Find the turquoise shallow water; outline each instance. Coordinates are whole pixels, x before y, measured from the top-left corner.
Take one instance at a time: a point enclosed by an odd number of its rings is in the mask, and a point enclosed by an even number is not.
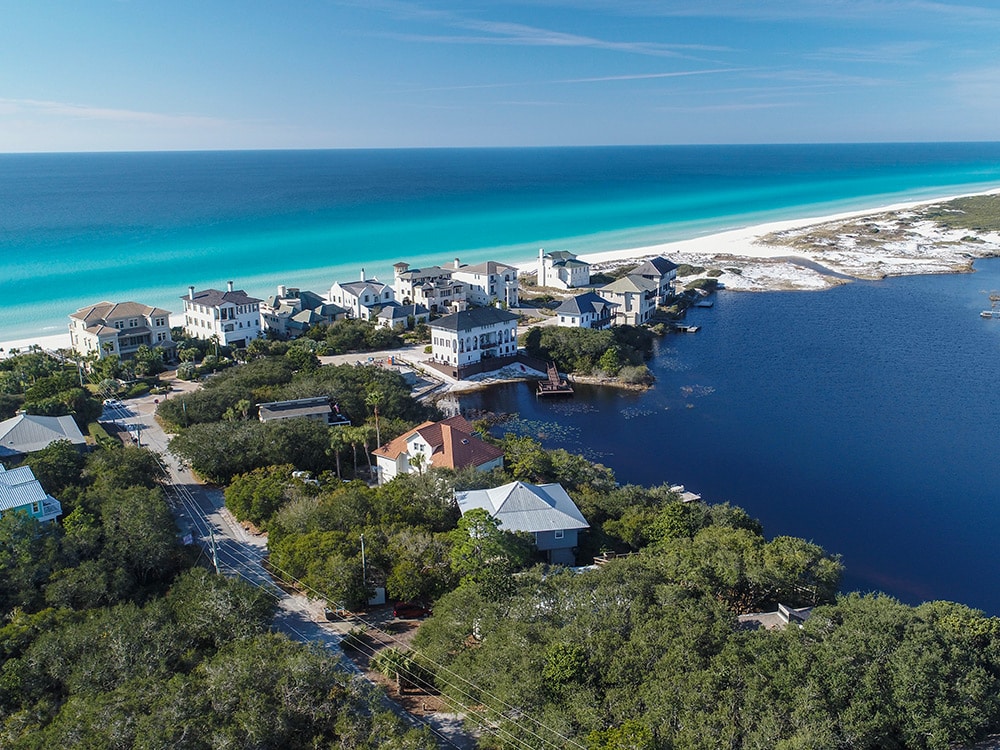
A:
[[[1000,144],[881,144],[861,145],[670,147],[0,155],[0,335],[4,341],[65,331],[67,313],[98,300],[132,299],[176,311],[188,285],[220,287],[228,280],[261,297],[281,284],[325,291],[334,281],[357,277],[361,268],[388,279],[392,263],[403,259],[416,265],[452,260],[527,260],[541,247],[586,252],[644,246],[772,220],[803,217],[1000,186]]]

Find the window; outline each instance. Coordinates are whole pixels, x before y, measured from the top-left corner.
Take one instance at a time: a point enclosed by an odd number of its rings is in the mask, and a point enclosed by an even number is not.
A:
[[[116,329],[120,330],[124,329],[124,321],[115,321],[114,326]]]
[[[564,530],[555,530],[554,533],[554,539],[559,540],[564,538]]]
[[[40,514],[41,510],[41,506],[39,502],[33,502],[32,505],[32,513],[36,515]]]

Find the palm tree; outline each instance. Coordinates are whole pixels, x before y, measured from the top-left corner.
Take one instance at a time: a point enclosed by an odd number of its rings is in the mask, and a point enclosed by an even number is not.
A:
[[[381,447],[379,416],[379,406],[385,401],[385,395],[381,390],[373,389],[366,395],[365,404],[373,409],[375,421],[377,447]]]

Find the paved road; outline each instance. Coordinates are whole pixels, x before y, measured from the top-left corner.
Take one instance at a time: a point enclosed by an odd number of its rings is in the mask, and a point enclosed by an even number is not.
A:
[[[340,642],[349,624],[328,622],[325,617],[325,602],[290,593],[277,586],[261,564],[268,550],[265,536],[248,533],[224,506],[223,491],[200,483],[167,448],[169,438],[153,416],[161,396],[150,395],[124,402],[122,406],[106,410],[102,420],[112,419],[135,436],[137,426],[140,444],[159,454],[173,486],[169,495],[172,508],[180,528],[190,528],[194,538],[208,556],[216,558],[219,571],[225,575],[241,577],[260,586],[276,598],[277,609],[273,622],[275,629],[300,642],[320,644],[335,654],[344,668],[360,676],[361,672],[354,663],[343,655]],[[422,721],[432,727],[439,739],[439,747],[473,750],[476,742],[464,732],[461,717],[453,714],[440,714],[416,719],[386,697],[384,706],[416,726]],[[173,389],[167,398],[197,389],[199,384],[173,380]]]

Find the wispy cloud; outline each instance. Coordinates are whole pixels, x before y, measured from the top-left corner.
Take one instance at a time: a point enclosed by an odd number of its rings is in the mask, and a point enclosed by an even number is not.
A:
[[[965,2],[954,3],[932,0],[768,0],[764,2],[733,2],[729,0],[622,0],[522,0],[527,5],[543,5],[592,12],[606,12],[610,14],[652,17],[686,17],[742,19],[750,21],[851,20],[869,20],[908,17],[918,14],[935,16],[946,22],[1000,22],[1000,9],[991,5],[981,5]]]
[[[630,81],[680,78],[693,76],[736,73],[746,70],[741,68],[719,68],[682,71],[615,75],[590,77],[499,82],[433,87],[425,87],[417,89],[408,89],[408,91],[428,92],[433,91],[451,91],[489,89],[556,85],[565,84],[579,84]]]
[[[0,114],[37,114],[63,118],[108,121],[183,128],[198,127],[215,127],[227,124],[227,121],[217,118],[185,114],[172,114],[102,107],[82,104],[30,99],[0,98]]]
[[[403,20],[429,23],[451,30],[443,33],[385,32],[382,36],[399,40],[440,44],[499,45],[596,49],[659,57],[676,57],[699,53],[716,53],[733,51],[725,46],[682,43],[666,43],[641,40],[614,40],[512,22],[477,18],[458,12],[425,8],[420,5],[392,0],[374,0],[366,7],[386,12]]]
[[[936,46],[930,42],[906,42],[886,43],[864,47],[831,47],[820,49],[812,53],[808,53],[803,57],[813,60],[868,64],[908,64],[914,62],[918,55]]]

